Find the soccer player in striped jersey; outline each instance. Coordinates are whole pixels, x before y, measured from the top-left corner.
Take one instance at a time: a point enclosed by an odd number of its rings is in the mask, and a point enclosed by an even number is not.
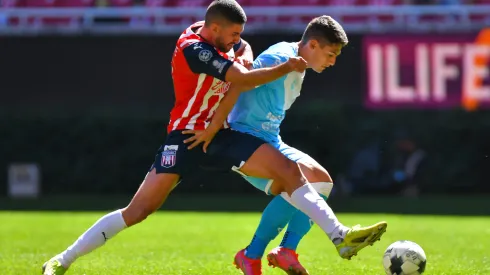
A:
[[[283,64],[269,68],[250,71],[235,61],[234,46],[243,42],[240,37],[246,21],[246,16],[240,5],[232,0],[216,0],[211,3],[206,12],[205,21],[195,23],[185,30],[178,40],[172,60],[172,75],[176,100],[170,116],[165,143],[160,148],[148,173],[130,203],[125,207],[110,213],[102,217],[65,250],[47,261],[42,267],[43,275],[63,275],[76,259],[98,248],[121,231],[142,221],[161,206],[169,194],[186,175],[195,172],[203,160],[209,156],[200,150],[188,150],[183,141],[190,136],[182,133],[185,129],[205,129],[224,95],[228,90],[231,83],[254,86],[272,81],[293,71],[303,72],[306,68],[306,63],[302,58],[293,57]],[[253,136],[230,130],[225,122],[216,136],[216,142],[211,146],[209,155],[217,156],[228,161],[229,168],[239,167],[248,174],[275,178],[288,177],[290,186],[298,185],[303,180],[298,169],[288,169],[290,164],[276,149],[268,145],[262,140]],[[265,169],[259,164],[246,164],[253,154],[257,156],[256,151],[261,155],[269,155],[276,158],[276,165]]]

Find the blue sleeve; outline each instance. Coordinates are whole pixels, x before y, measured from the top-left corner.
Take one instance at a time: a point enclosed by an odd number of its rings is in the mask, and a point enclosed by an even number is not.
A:
[[[197,42],[187,46],[183,49],[183,53],[188,64],[193,73],[200,74],[206,74],[214,77],[223,81],[225,81],[225,76],[227,71],[233,62],[222,57],[215,49],[215,48],[208,44],[203,42]]]
[[[286,62],[289,58],[289,56],[285,54],[277,53],[270,53],[264,52],[257,57],[253,63],[253,68],[256,69],[262,68],[273,67],[281,64]]]

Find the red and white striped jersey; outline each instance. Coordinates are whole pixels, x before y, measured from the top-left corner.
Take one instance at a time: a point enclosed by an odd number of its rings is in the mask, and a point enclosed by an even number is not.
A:
[[[230,87],[230,83],[225,81],[225,76],[228,69],[232,64],[235,58],[233,48],[227,53],[221,52],[196,33],[196,30],[203,26],[205,22],[201,21],[192,25],[183,32],[177,42],[172,61],[172,76],[175,94],[175,103],[170,116],[170,120],[167,131],[188,129],[203,130],[208,126],[211,119],[221,100]],[[224,128],[228,127],[226,122]]]

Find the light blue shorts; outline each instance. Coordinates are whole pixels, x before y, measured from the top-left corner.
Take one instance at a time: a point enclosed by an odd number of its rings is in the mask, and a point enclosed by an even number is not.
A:
[[[311,159],[312,158],[308,155],[282,142],[274,144],[270,144],[277,149],[288,158],[293,161],[297,162],[301,160]],[[272,179],[259,178],[247,176],[235,170],[236,172],[240,173],[243,177],[245,179],[255,187],[260,190],[265,192],[266,194],[270,195],[269,191],[273,181]]]

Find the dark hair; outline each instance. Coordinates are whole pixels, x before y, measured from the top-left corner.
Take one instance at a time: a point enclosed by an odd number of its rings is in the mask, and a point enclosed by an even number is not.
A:
[[[305,43],[312,39],[316,39],[321,43],[340,44],[342,47],[348,44],[348,39],[346,34],[342,26],[330,16],[324,15],[319,17],[314,18],[308,25],[303,34],[302,38],[302,42]]]
[[[216,22],[221,20],[225,20],[232,23],[239,24],[245,24],[247,20],[246,14],[240,5],[234,0],[214,0],[208,7],[205,16],[205,24],[208,25],[213,22]]]

